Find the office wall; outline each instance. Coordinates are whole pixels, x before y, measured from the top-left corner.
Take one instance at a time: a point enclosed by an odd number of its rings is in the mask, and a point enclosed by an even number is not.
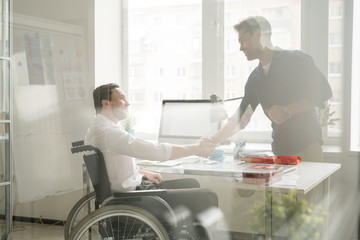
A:
[[[117,0],[106,0],[104,1],[95,1],[95,35],[95,85],[97,86],[106,83],[113,82],[122,83],[122,58],[121,54],[122,50],[122,28],[121,1]]]

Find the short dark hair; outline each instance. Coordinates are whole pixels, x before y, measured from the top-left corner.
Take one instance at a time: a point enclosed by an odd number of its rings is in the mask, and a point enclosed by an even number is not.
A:
[[[234,29],[238,32],[242,31],[240,30],[245,30],[245,32],[249,32],[252,35],[256,30],[260,29],[262,35],[269,39],[271,38],[272,32],[271,26],[269,22],[265,17],[259,16],[255,16],[253,17],[249,17],[243,20],[239,23],[235,25],[234,24]]]
[[[102,100],[111,100],[112,90],[116,88],[119,88],[119,85],[115,83],[108,83],[110,84],[105,84],[98,87],[94,89],[93,93],[94,105],[96,112],[97,115],[102,109]]]

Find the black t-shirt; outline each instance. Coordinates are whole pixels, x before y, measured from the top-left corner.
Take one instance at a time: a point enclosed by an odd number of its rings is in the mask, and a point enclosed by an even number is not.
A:
[[[274,105],[285,106],[304,99],[316,106],[322,108],[324,107],[324,102],[332,96],[332,92],[329,84],[326,78],[316,66],[311,57],[299,51],[287,51],[283,50],[274,52],[272,60],[268,73],[265,75],[261,64],[251,73],[245,86],[245,94],[240,106],[243,112],[250,104],[253,110],[260,104],[263,109],[268,109]],[[279,124],[272,122],[272,126],[273,130],[272,135],[273,140],[272,147],[274,154],[281,156],[295,154],[299,152],[309,145],[315,142],[322,144],[321,128],[316,115],[315,108],[295,115],[294,115],[283,123]]]

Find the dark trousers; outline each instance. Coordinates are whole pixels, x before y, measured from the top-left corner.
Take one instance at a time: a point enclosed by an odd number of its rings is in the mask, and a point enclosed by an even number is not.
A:
[[[212,191],[204,188],[200,188],[199,182],[194,179],[187,178],[185,179],[178,179],[165,181],[161,184],[157,185],[153,183],[144,182],[136,188],[137,190],[160,189],[167,189],[166,194],[162,198],[173,208],[184,207],[190,210],[194,219],[200,213],[212,207],[218,207],[218,198],[216,194]]]

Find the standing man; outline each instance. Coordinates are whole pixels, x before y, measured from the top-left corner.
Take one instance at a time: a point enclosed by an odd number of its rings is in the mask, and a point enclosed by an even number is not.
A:
[[[311,57],[299,51],[291,51],[274,48],[271,41],[271,24],[263,17],[248,17],[234,26],[238,34],[240,49],[245,55],[248,61],[259,59],[259,64],[250,75],[245,86],[245,95],[237,111],[219,131],[212,136],[212,142],[218,143],[230,137],[246,126],[249,120],[247,112],[249,105],[254,112],[259,103],[272,124],[272,149],[274,154],[278,156],[300,156],[303,161],[313,161],[319,162],[323,161],[322,142],[322,133],[314,107],[324,108],[324,102],[332,96],[332,91],[326,78],[315,65]]]

